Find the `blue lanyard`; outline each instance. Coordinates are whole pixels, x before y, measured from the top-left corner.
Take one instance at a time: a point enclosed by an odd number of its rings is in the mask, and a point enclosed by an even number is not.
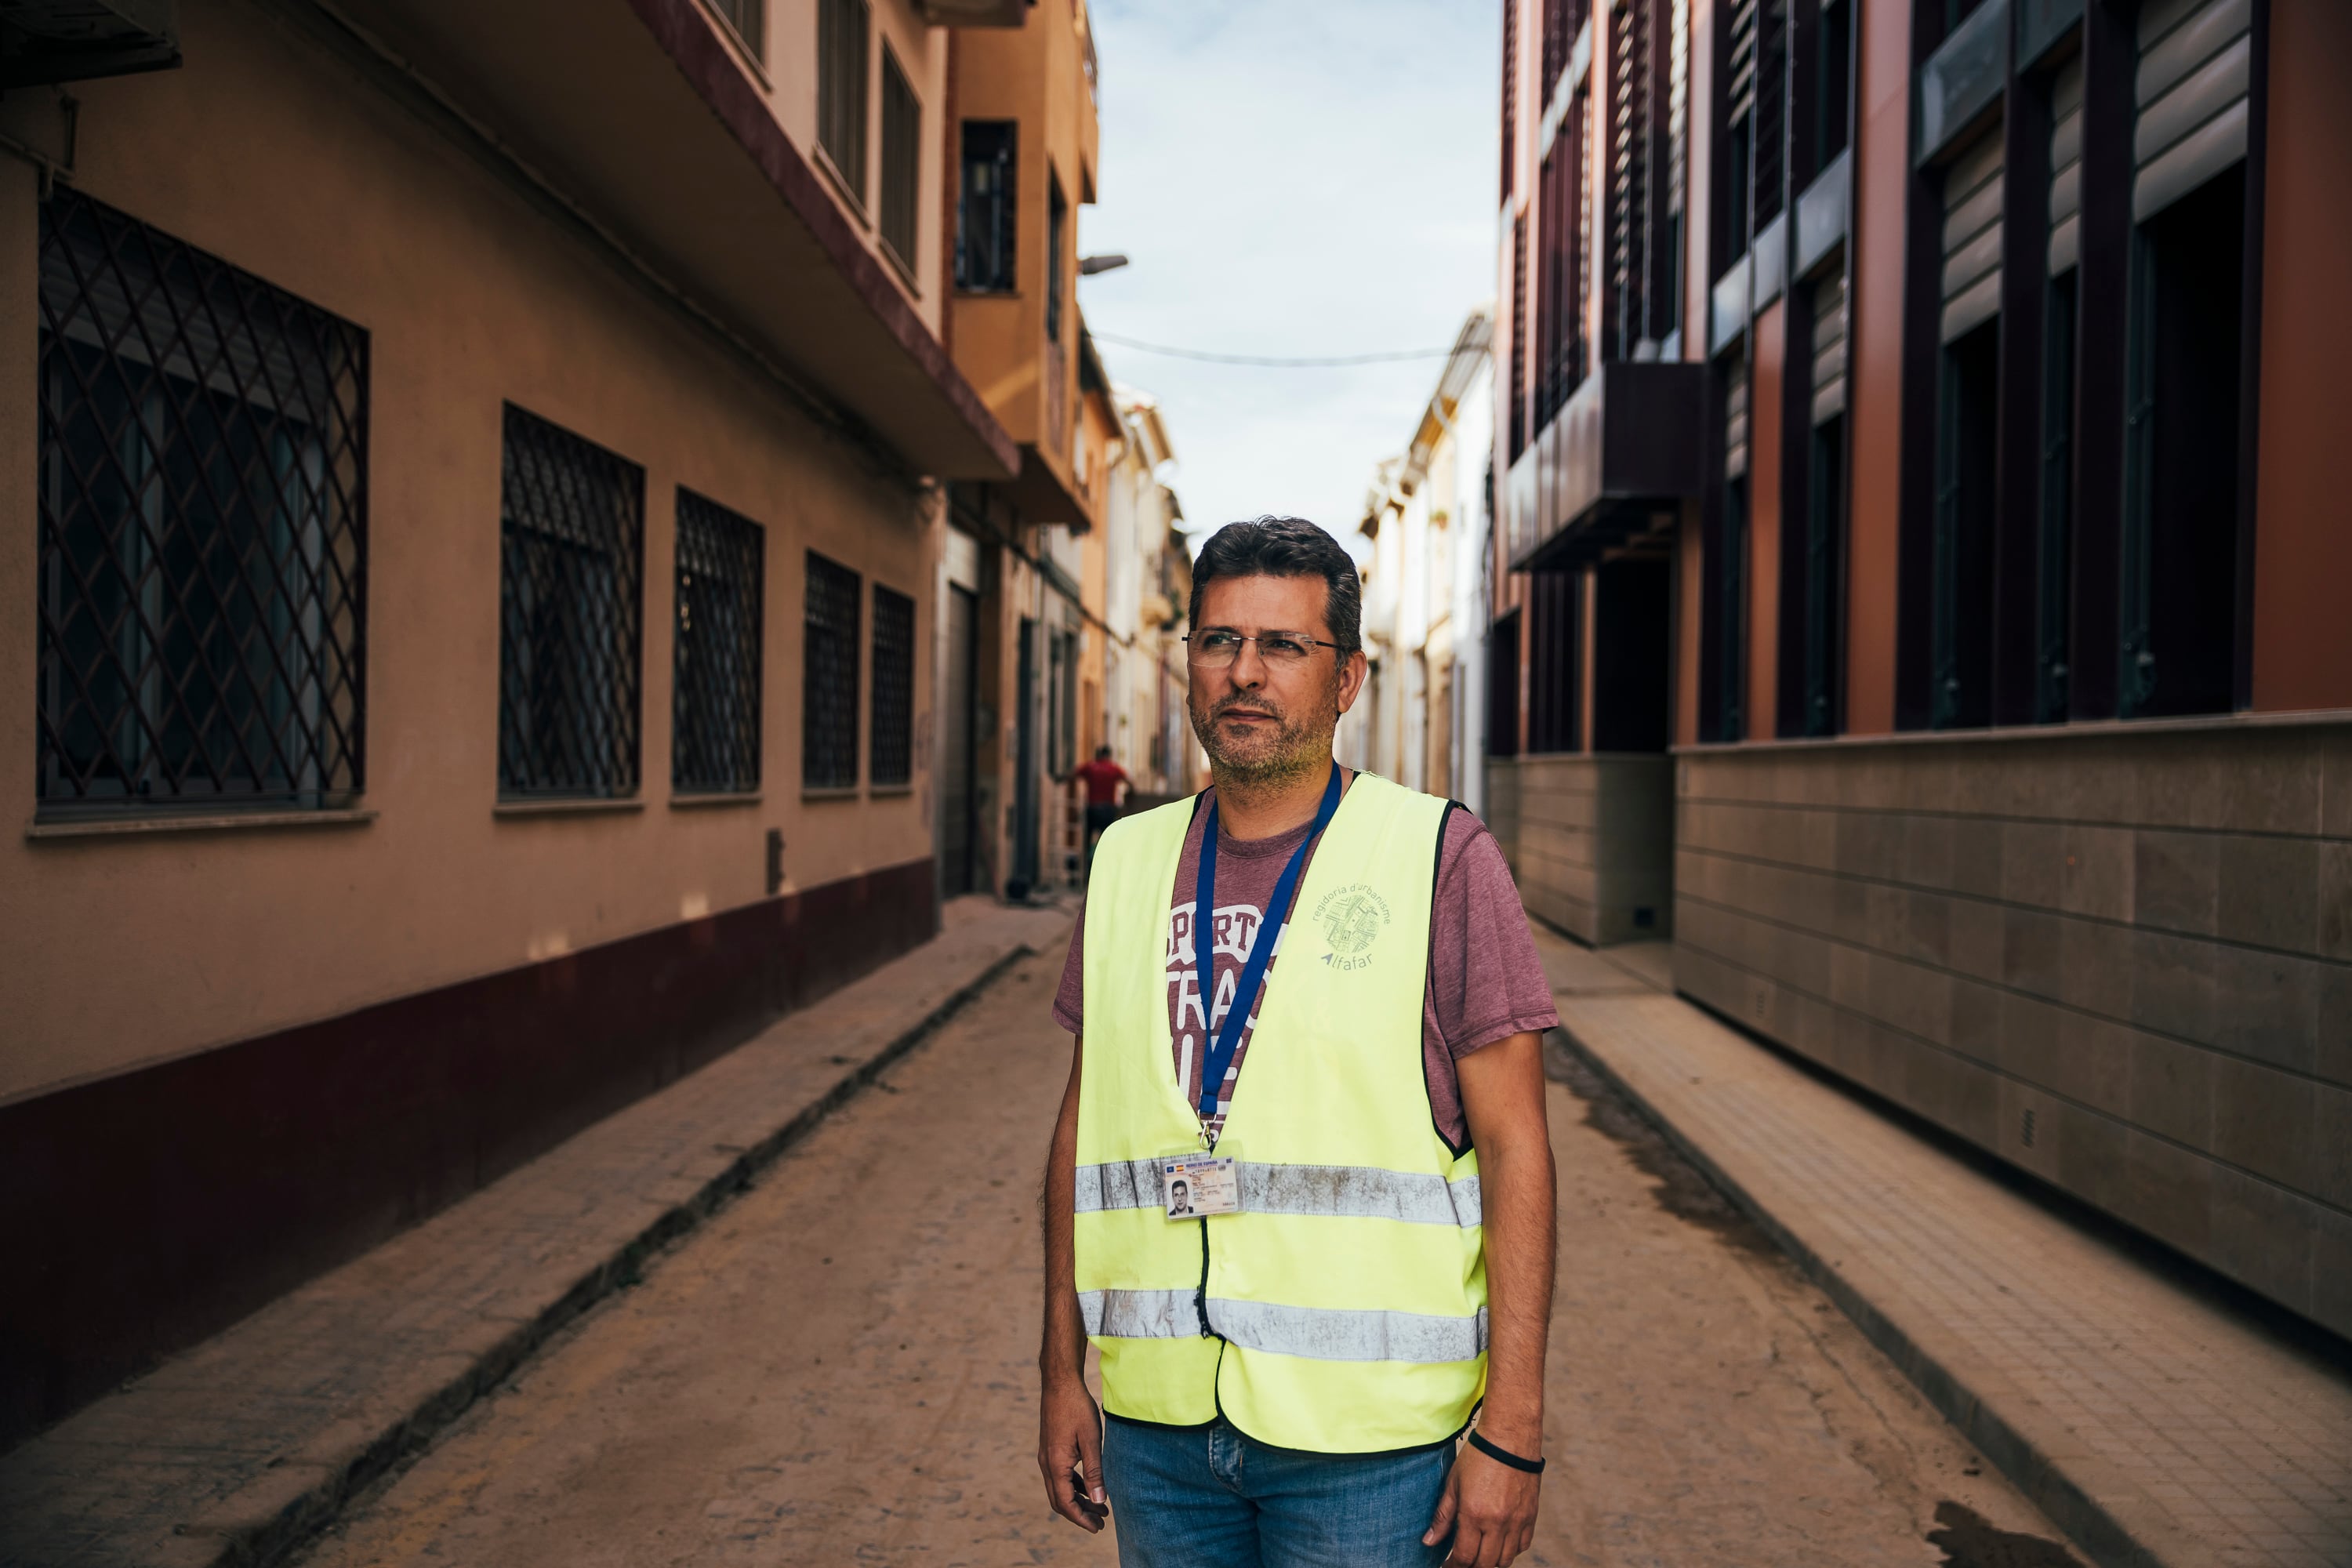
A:
[[[1287,919],[1296,888],[1310,849],[1332,819],[1341,797],[1340,771],[1335,762],[1313,827],[1290,858],[1276,884],[1261,921],[1228,1011],[1204,1061],[1199,1113],[1213,1115],[1221,1088],[1264,983],[1265,974]],[[1213,1000],[1213,892],[1218,827],[1215,802],[1211,800],[1199,859],[1193,946],[1205,1021]]]

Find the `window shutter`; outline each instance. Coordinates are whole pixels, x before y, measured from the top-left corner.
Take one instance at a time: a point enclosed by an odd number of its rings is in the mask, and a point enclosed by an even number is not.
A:
[[[2244,158],[2247,142],[2252,0],[2148,0],[2138,20],[2139,62],[2135,88],[2138,111],[2135,142],[2134,219],[2144,221]]]
[[[2083,72],[2079,56],[2061,68],[2053,82],[2048,261],[2049,275],[2057,278],[2076,264],[2079,247],[2078,226],[2083,100]]]
[[[1814,317],[1811,423],[1817,426],[1844,412],[1846,398],[1846,286],[1843,273],[1836,272],[1823,279],[1813,289]]]
[[[1946,173],[1941,342],[1951,342],[1996,312],[1999,306],[2002,227],[2003,174],[2001,130],[1997,124],[1955,161]]]
[[[1744,477],[1748,470],[1749,377],[1745,362],[1732,365],[1726,400],[1726,447],[1725,476],[1727,480]]]

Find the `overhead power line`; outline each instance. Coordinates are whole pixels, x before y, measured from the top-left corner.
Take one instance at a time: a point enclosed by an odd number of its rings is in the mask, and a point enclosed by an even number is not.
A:
[[[1141,342],[1092,330],[1091,334],[1096,341],[1136,351],[1209,363],[1271,368],[1323,368],[1447,357],[1454,352],[1454,346],[1348,355],[1290,357],[1222,353]]]

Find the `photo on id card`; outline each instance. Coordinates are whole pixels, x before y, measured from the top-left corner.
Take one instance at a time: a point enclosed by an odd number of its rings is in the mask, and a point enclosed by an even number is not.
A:
[[[1197,1152],[1164,1156],[1159,1162],[1166,1218],[1179,1220],[1238,1212],[1238,1194],[1234,1158]]]

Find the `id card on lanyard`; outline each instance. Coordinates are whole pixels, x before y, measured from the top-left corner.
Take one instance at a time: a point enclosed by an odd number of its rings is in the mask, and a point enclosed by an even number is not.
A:
[[[1307,855],[1336,813],[1342,793],[1339,769],[1335,763],[1311,829],[1290,858],[1276,885],[1225,1014],[1204,1056],[1198,1112],[1204,1120],[1215,1113],[1219,1095],[1265,983],[1266,972],[1288,920],[1291,906]],[[1238,1193],[1232,1161],[1198,1151],[1160,1159],[1164,1199],[1170,1219],[1189,1218],[1198,1215],[1239,1212]],[[1213,942],[1214,879],[1218,828],[1216,803],[1212,799],[1203,829],[1196,889],[1196,907],[1192,931],[1196,973],[1205,995],[1214,995]],[[1185,1201],[1179,1205],[1172,1166],[1185,1172]],[[1203,1205],[1202,1177],[1215,1200],[1233,1206],[1210,1208]]]

